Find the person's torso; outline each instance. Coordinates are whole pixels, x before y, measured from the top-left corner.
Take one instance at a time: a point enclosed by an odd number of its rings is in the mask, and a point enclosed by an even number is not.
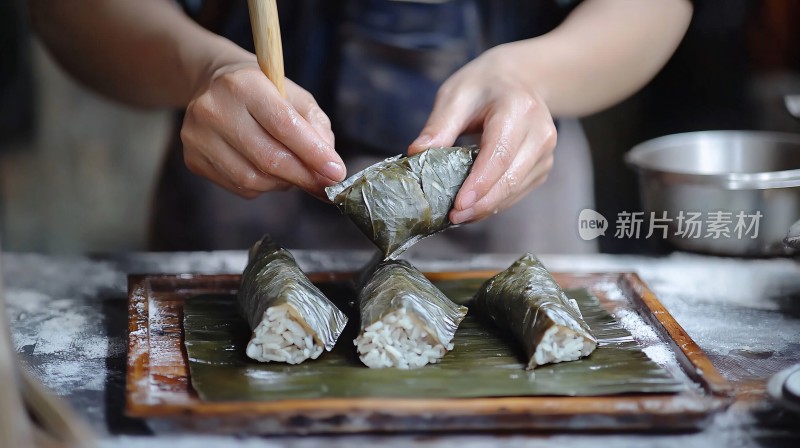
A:
[[[421,130],[433,105],[435,94],[441,84],[454,72],[487,49],[500,44],[536,36],[550,30],[563,18],[572,2],[515,0],[278,0],[286,75],[311,93],[331,118],[339,151],[382,153],[392,155],[402,152]],[[251,51],[253,46],[246,1],[183,0],[184,8],[205,26]]]

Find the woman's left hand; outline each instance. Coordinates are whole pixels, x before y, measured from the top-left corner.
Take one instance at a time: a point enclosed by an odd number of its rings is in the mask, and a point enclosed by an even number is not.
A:
[[[450,219],[454,224],[479,220],[510,207],[530,191],[544,182],[553,164],[553,151],[556,144],[556,128],[548,108],[532,85],[532,73],[519,74],[519,67],[515,68],[503,45],[486,52],[465,66],[449,78],[438,91],[432,113],[420,135],[409,147],[409,154],[415,154],[430,147],[451,146],[461,134],[482,132],[480,151],[470,173],[457,195]]]

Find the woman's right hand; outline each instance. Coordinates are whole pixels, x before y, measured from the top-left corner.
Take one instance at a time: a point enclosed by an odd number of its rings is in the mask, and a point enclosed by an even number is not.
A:
[[[287,189],[295,185],[320,198],[325,199],[323,188],[345,179],[346,170],[342,160],[335,150],[330,120],[320,108],[311,94],[287,79],[286,84],[287,99],[282,98],[274,84],[262,73],[254,57],[252,61],[230,64],[215,70],[207,82],[196,93],[187,108],[181,132],[185,163],[192,172],[205,177],[233,193],[248,198],[254,198],[264,192]]]

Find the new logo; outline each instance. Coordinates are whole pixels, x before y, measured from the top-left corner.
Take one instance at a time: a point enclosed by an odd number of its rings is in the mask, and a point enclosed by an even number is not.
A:
[[[583,209],[580,213],[578,219],[578,231],[581,238],[586,241],[595,239],[601,235],[605,236],[605,233],[608,228],[608,221],[603,215],[591,209]]]

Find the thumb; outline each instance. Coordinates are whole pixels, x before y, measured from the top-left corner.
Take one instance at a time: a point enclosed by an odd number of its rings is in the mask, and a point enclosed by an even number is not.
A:
[[[431,114],[417,139],[409,145],[408,154],[412,155],[424,151],[431,147],[443,147],[452,146],[456,140],[469,125],[475,114],[473,102],[463,95],[455,94],[442,94],[441,89],[433,106]]]

